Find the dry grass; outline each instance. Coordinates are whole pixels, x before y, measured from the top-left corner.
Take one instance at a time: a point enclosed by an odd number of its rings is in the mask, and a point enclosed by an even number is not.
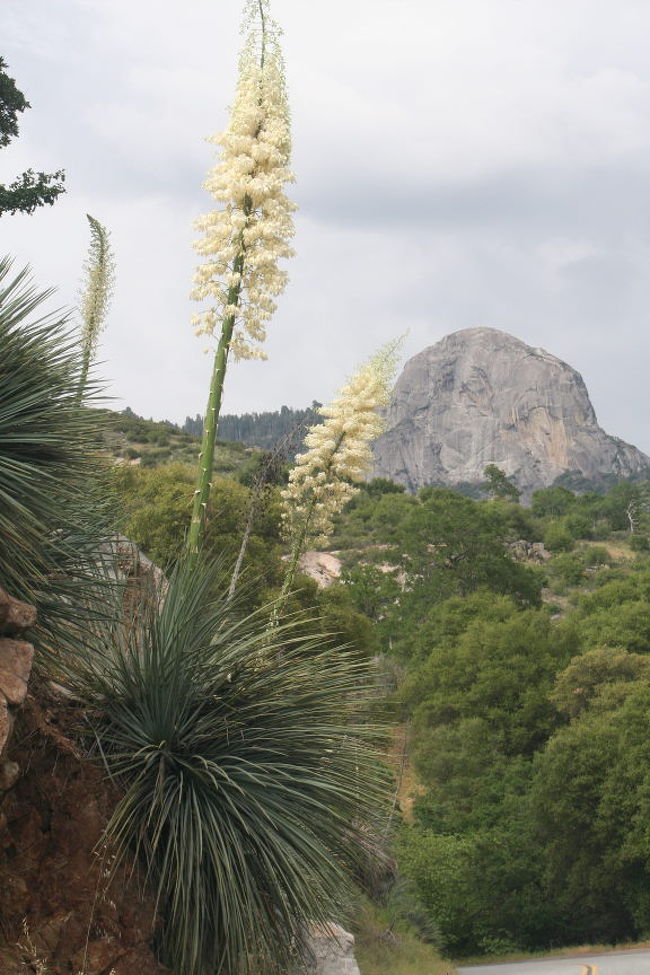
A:
[[[23,936],[22,940],[18,942],[17,946],[23,957],[24,962],[27,962],[36,975],[50,975],[50,971],[47,960],[37,949],[32,939],[26,917],[23,921]],[[79,970],[74,975],[86,975],[86,972]],[[115,975],[115,969],[111,969],[108,975]]]
[[[367,903],[361,909],[354,927],[356,943],[355,954],[362,975],[455,975],[456,968],[450,961],[442,959],[434,947],[419,940],[414,933],[399,925],[391,925],[377,908]]]
[[[424,792],[424,787],[419,783],[409,760],[409,723],[403,723],[393,727],[387,758],[389,764],[393,770],[395,778],[396,793],[396,802],[404,820],[409,823],[413,821],[413,805],[418,795]]]

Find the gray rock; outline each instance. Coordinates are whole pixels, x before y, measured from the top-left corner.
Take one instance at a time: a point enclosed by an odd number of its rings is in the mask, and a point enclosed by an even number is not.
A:
[[[325,925],[314,924],[309,928],[303,972],[307,975],[361,975],[354,956],[354,936],[335,923],[331,922]]]
[[[0,793],[7,791],[13,787],[18,779],[20,774],[19,766],[14,761],[8,761],[0,763]]]
[[[493,463],[510,475],[526,498],[536,489],[551,485],[559,475],[570,470],[590,479],[613,474],[621,478],[650,472],[650,458],[635,447],[605,433],[599,426],[583,380],[574,369],[541,348],[532,348],[509,334],[492,328],[474,328],[455,332],[408,361],[398,381],[387,415],[387,431],[375,442],[373,475],[391,478],[413,492],[432,483],[454,484],[483,482],[484,467]]]
[[[20,640],[0,638],[0,694],[10,705],[17,706],[24,702],[27,692],[27,685],[31,671],[34,650],[32,645]]]

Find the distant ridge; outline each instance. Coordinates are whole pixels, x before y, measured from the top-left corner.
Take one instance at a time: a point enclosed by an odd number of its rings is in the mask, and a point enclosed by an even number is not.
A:
[[[277,411],[256,412],[237,415],[224,414],[220,417],[218,425],[218,437],[222,440],[240,442],[267,450],[271,449],[283,438],[295,432],[298,438],[296,446],[300,441],[308,427],[320,422],[320,416],[315,411],[321,404],[314,400],[312,406],[304,409],[294,409],[284,405]],[[198,414],[195,418],[187,417],[182,427],[183,432],[198,436],[202,434],[203,418]]]

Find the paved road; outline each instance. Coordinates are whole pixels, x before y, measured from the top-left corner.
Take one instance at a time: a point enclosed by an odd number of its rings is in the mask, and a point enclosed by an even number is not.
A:
[[[547,959],[538,959],[494,965],[484,965],[458,968],[459,975],[650,975],[650,951],[646,949],[634,949],[628,951]]]

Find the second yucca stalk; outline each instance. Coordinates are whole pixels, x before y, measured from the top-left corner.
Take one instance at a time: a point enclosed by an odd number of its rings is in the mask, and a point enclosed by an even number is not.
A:
[[[193,557],[198,552],[205,525],[205,515],[210,493],[215,443],[228,358],[231,352],[237,359],[264,358],[265,325],[275,309],[274,299],[286,285],[286,273],[278,268],[278,260],[292,255],[288,242],[293,235],[292,212],[295,208],[284,193],[284,185],[294,178],[289,169],[291,142],[282,56],[279,45],[279,29],[269,17],[267,0],[249,0],[245,11],[244,26],[247,38],[240,60],[238,87],[228,129],[213,139],[221,148],[220,161],[208,176],[205,186],[222,207],[197,220],[196,227],[204,233],[194,248],[208,259],[197,268],[192,296],[197,300],[211,299],[212,307],[194,317],[197,333],[213,335],[220,328],[205,420],[191,523],[186,546]]]
[[[289,482],[282,494],[284,504],[283,519],[286,533],[291,543],[291,551],[281,595],[273,611],[272,623],[278,619],[292,587],[300,556],[309,542],[324,542],[333,529],[333,517],[357,491],[352,482],[362,480],[372,467],[371,443],[383,431],[384,421],[378,410],[389,403],[401,340],[388,344],[359,369],[330,404],[317,410],[326,418],[323,423],[311,427],[305,439],[307,450],[296,457],[296,463],[289,476]]]

